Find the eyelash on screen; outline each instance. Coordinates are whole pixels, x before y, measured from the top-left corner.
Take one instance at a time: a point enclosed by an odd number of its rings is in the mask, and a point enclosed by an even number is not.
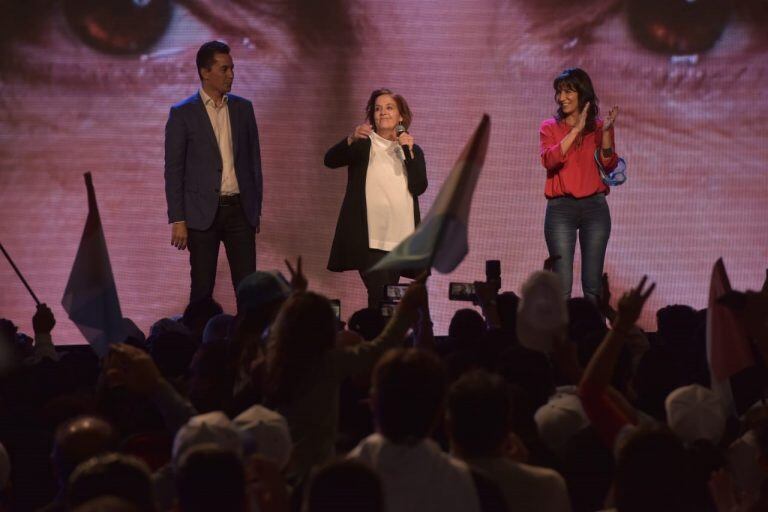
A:
[[[632,31],[628,17],[628,0],[586,0],[576,3],[565,0],[516,0],[517,4],[524,10],[529,23],[526,35],[535,34],[535,44],[521,58],[514,47],[522,42],[518,40],[501,49],[507,58],[510,71],[516,75],[524,72],[530,65],[530,54],[559,58],[563,67],[578,66],[594,71],[601,70],[633,82],[657,88],[666,88],[685,93],[692,87],[708,86],[715,90],[725,90],[736,80],[742,78],[756,78],[765,67],[762,61],[768,43],[760,28],[768,18],[768,5],[762,0],[743,0],[737,4],[719,36],[706,51],[679,55],[654,51],[643,45]],[[529,40],[521,43],[530,45]]]
[[[313,26],[298,16],[291,16],[286,13],[296,12],[298,5],[311,0],[239,0],[223,7],[219,0],[178,0],[167,2],[170,8],[169,21],[155,37],[152,45],[133,52],[119,46],[111,51],[108,44],[94,44],[72,27],[71,16],[67,20],[65,2],[41,2],[24,10],[18,6],[14,14],[20,22],[0,37],[0,78],[22,79],[28,83],[53,83],[57,85],[93,86],[108,81],[111,87],[117,84],[133,85],[152,76],[170,75],[189,72],[188,55],[179,59],[178,54],[193,54],[202,41],[221,37],[240,52],[255,51],[267,61],[282,62],[289,60],[292,49],[325,36],[316,34],[328,30],[328,26]],[[333,0],[327,4],[327,16],[335,16],[346,0]],[[90,32],[108,36],[91,18],[84,21]],[[352,30],[353,24],[341,22],[342,34],[345,27]],[[108,22],[120,25],[120,18]],[[354,33],[347,34],[354,41]],[[92,0],[98,6],[100,0]]]

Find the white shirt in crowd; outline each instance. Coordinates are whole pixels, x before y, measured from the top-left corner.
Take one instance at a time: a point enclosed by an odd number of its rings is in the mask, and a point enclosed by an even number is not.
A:
[[[369,248],[389,251],[395,248],[403,239],[412,234],[415,228],[414,221],[413,199],[408,189],[407,175],[402,156],[402,150],[396,141],[390,141],[373,132],[370,134],[371,146],[367,171],[365,191],[369,240]]]
[[[570,502],[565,481],[561,475],[552,469],[533,466],[515,462],[504,457],[473,458],[466,461],[472,468],[478,470],[493,481],[501,490],[510,511],[519,512],[571,512]]]
[[[479,512],[480,506],[471,472],[466,464],[441,451],[437,444],[428,439],[413,445],[401,445],[392,443],[379,434],[373,434],[364,439],[348,456],[366,463],[380,476],[383,486],[386,512]]]

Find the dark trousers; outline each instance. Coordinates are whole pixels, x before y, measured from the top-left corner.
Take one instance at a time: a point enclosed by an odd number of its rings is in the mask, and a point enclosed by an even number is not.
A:
[[[368,249],[366,265],[365,269],[359,271],[362,280],[367,290],[368,296],[368,307],[378,310],[380,302],[385,299],[385,286],[389,284],[397,284],[401,275],[399,270],[384,270],[372,272],[365,272],[369,269],[388,253],[385,251],[373,249]]]
[[[584,297],[596,302],[601,290],[601,279],[607,245],[611,229],[611,220],[609,208],[604,194],[600,193],[586,198],[561,197],[548,200],[545,218],[545,237],[550,256],[558,255],[562,258],[554,263],[554,272],[559,276],[565,297],[569,298],[571,294],[574,253],[577,233],[581,252],[581,274]]]
[[[255,230],[248,221],[237,196],[221,198],[215,219],[211,227],[205,230],[188,229],[188,241],[191,270],[191,284],[190,303],[213,296],[220,242],[223,242],[229,263],[232,281],[235,291],[241,280],[255,271]]]

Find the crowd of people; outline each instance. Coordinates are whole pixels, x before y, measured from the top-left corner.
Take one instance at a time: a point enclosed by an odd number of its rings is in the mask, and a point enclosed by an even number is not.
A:
[[[33,316],[34,337],[21,335],[11,320],[0,320],[0,510],[153,511],[479,511],[594,512],[599,510],[748,512],[768,509],[768,408],[761,400],[738,417],[711,388],[705,345],[706,312],[676,304],[657,311],[658,332],[645,333],[635,325],[654,287],[645,280],[615,301],[606,275],[598,299],[564,298],[557,278],[548,270],[534,272],[519,293],[496,290],[492,283],[475,282],[476,307],[456,311],[446,338],[433,335],[425,274],[412,282],[389,319],[373,308],[356,312],[345,323],[336,318],[328,298],[310,289],[299,264],[292,267],[289,287],[275,273],[257,271],[242,280],[237,289],[237,311],[229,315],[213,299],[190,304],[180,317],[158,319],[146,337],[137,335],[114,345],[101,361],[89,350],[55,347],[55,319],[49,308],[41,304]],[[750,296],[738,316],[763,369],[768,355],[768,285]]]

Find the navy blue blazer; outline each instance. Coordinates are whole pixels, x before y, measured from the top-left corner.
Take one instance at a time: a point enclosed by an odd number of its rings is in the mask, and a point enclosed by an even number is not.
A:
[[[171,107],[165,130],[165,186],[169,223],[185,220],[189,229],[203,230],[209,228],[213,223],[218,207],[218,200],[222,174],[222,159],[213,128],[199,92]],[[240,195],[240,201],[249,222],[254,228],[259,226],[263,193],[263,185],[258,130],[251,101],[228,93],[228,106],[233,146],[233,159]]]

